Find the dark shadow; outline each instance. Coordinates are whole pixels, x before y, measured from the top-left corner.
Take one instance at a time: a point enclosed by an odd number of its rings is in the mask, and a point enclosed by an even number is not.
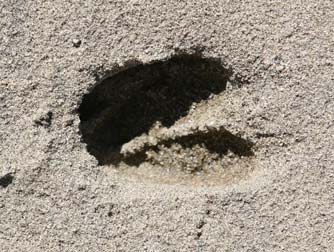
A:
[[[191,105],[206,99],[212,94],[217,94],[225,90],[227,81],[231,75],[231,71],[224,69],[220,60],[203,58],[198,55],[180,55],[167,60],[145,65],[141,64],[118,73],[104,80],[99,84],[88,94],[84,96],[79,112],[81,121],[80,128],[83,140],[87,145],[88,151],[97,158],[100,164],[112,163],[120,158],[119,150],[123,144],[148,131],[156,121],[160,121],[164,127],[170,127],[179,119],[187,114]],[[228,148],[237,153],[241,151],[240,140],[237,141],[235,136],[231,135],[228,138],[230,143]],[[206,141],[209,146],[208,136],[198,136],[198,141]],[[216,146],[214,151],[223,152],[228,147]],[[191,139],[185,139],[180,142],[191,142]],[[105,157],[112,156],[111,160]]]
[[[1,177],[0,178],[0,185],[1,187],[6,188],[8,186],[12,183],[14,178],[12,174],[10,173],[9,173]]]

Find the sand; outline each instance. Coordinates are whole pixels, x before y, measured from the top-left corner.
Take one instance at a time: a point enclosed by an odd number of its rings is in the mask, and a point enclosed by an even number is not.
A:
[[[0,2],[0,251],[334,251],[334,165],[334,62],[334,5],[332,1],[202,1],[39,1],[18,1]],[[123,83],[130,77],[129,89],[115,86],[93,98],[117,94],[130,109],[130,117],[112,104],[107,106],[122,119],[110,119],[111,128],[101,124],[109,135],[120,134],[111,125],[143,125],[147,118],[134,116],[140,108],[132,110],[130,95],[137,103],[158,97],[156,104],[170,105],[174,96],[187,103],[185,107],[176,106],[157,117],[154,110],[150,123],[135,136],[124,130],[125,137],[113,145],[113,138],[99,131],[91,138],[85,134],[92,128],[85,128],[87,110],[99,119],[100,107],[88,102],[85,108],[85,98],[99,88],[106,78],[121,78],[114,83]],[[192,68],[184,61],[187,57],[218,62],[224,76],[219,91],[210,90],[198,100],[193,93],[185,100],[187,87],[176,93],[167,90],[166,101],[162,99],[164,92],[162,88],[145,93],[139,82],[144,79],[151,83],[156,72],[161,79],[162,74],[175,73],[171,83],[187,83]],[[145,155],[129,165],[127,158],[131,153]],[[151,69],[152,64],[167,64],[167,72]],[[248,153],[233,150],[242,143],[247,143]],[[210,151],[215,138],[220,140],[219,151]],[[176,57],[182,57],[181,68],[172,60]],[[210,71],[198,78],[217,76]],[[218,173],[212,172],[220,166],[227,167]],[[105,139],[109,149],[98,144]],[[199,84],[198,91],[206,90]],[[136,73],[142,74],[143,78],[137,78]]]

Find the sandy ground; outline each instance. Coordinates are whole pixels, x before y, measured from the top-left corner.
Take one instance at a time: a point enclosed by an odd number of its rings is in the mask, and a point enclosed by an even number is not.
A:
[[[0,251],[334,251],[334,125],[334,1],[282,1],[257,0],[253,1],[101,1],[40,1],[7,0],[0,3]],[[219,58],[240,80],[243,85],[233,87],[219,94],[211,107],[209,99],[206,104],[206,120],[219,119],[219,124],[230,132],[254,143],[251,175],[231,181],[212,185],[183,183],[178,180],[168,184],[161,180],[139,180],[140,174],[133,177],[108,165],[98,165],[97,159],[87,151],[80,129],[79,108],[85,94],[89,93],[99,81],[121,69],[128,69],[135,65],[167,60],[180,52],[190,55],[200,50],[205,58]]]

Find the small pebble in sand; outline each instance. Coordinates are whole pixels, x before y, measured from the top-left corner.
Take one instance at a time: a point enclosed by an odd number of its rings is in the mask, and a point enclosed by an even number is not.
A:
[[[81,43],[82,43],[81,40],[80,40],[76,38],[72,40],[72,43],[73,47],[77,48],[80,47]]]

